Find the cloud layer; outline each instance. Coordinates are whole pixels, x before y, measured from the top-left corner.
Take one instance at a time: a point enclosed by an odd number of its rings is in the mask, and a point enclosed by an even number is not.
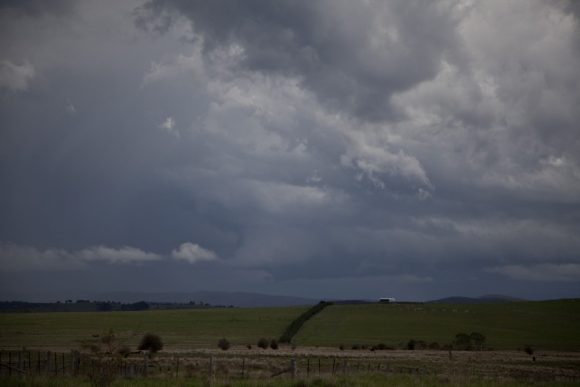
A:
[[[574,275],[563,275],[580,263],[580,110],[580,50],[578,8],[574,2],[508,1],[369,2],[331,1],[212,1],[150,0],[97,5],[89,1],[59,2],[52,8],[34,1],[0,6],[0,89],[0,184],[5,187],[0,194],[0,256],[5,267],[20,267],[16,256],[28,255],[35,270],[86,266],[107,268],[107,263],[146,262],[125,285],[137,287],[163,264],[168,274],[163,283],[175,291],[189,288],[192,280],[222,282],[238,289],[299,294],[306,287],[327,294],[372,296],[390,282],[389,292],[420,298],[453,294],[511,293],[525,297],[580,295]],[[180,269],[184,262],[195,263],[183,278]],[[533,291],[520,284],[533,281],[542,285]]]

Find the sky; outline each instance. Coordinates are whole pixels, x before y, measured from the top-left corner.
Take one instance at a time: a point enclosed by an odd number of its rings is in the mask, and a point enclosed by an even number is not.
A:
[[[580,4],[572,1],[489,0],[392,1],[298,0],[197,1],[175,0],[80,1],[0,0],[0,299],[51,300],[114,291],[182,292],[202,290],[241,291],[320,298],[390,298],[424,300],[454,295],[504,294],[532,299],[580,296]]]

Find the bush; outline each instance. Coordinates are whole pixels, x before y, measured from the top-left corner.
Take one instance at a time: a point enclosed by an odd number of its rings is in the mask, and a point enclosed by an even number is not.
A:
[[[414,339],[410,339],[407,343],[407,349],[410,350],[414,350],[416,346],[416,341]]]
[[[217,345],[220,349],[224,350],[224,351],[229,349],[231,345],[230,346],[230,342],[225,338],[223,338],[219,340]]]
[[[351,349],[354,350],[359,350],[360,348],[360,346],[356,344],[352,345]]]
[[[339,348],[342,352],[345,348],[344,345],[340,344],[342,345],[339,345]]]
[[[144,335],[139,345],[138,350],[147,350],[152,354],[157,352],[163,349],[163,344],[161,338],[155,334],[149,333]]]
[[[276,350],[278,349],[278,342],[274,339],[272,339],[270,343],[270,348]]]
[[[524,348],[524,352],[529,355],[532,356],[534,354],[534,350],[533,349],[530,345],[526,345]]]
[[[472,332],[470,335],[470,339],[473,346],[476,350],[483,350],[484,348],[486,337],[482,334],[478,332]]]
[[[258,342],[257,341],[257,345],[259,348],[266,349],[268,348],[269,344],[268,340],[264,338],[260,338]]]
[[[380,343],[373,347],[376,350],[393,350],[394,348],[383,343]]]
[[[431,342],[428,346],[429,349],[434,350],[438,350],[442,348],[440,346],[439,343],[435,342]]]
[[[246,346],[248,350],[251,350],[252,349],[252,345],[249,344]]]
[[[464,333],[458,333],[455,338],[453,345],[454,348],[458,350],[471,350],[472,348],[471,339],[470,335],[468,335]]]

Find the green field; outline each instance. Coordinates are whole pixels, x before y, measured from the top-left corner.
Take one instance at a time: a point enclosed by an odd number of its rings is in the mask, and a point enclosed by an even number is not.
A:
[[[443,344],[450,343],[457,332],[479,332],[487,336],[487,346],[497,349],[516,349],[528,344],[537,349],[580,351],[580,300],[559,300],[538,302],[519,302],[496,304],[382,304],[356,305],[333,305],[307,322],[294,339],[297,344],[303,346],[337,346],[342,344],[349,348],[354,344],[364,344],[371,345],[381,343],[396,347],[403,346],[410,338]]]
[[[277,338],[291,321],[307,309],[300,307],[286,308],[171,310],[132,312],[90,312],[68,313],[8,313],[0,314],[0,348],[18,348],[25,347],[39,349],[44,348],[67,349],[79,347],[79,340],[88,339],[93,335],[111,329],[123,336],[130,337],[129,343],[135,345],[144,333],[153,332],[161,336],[167,349],[191,349],[203,347],[215,347],[218,340],[223,337],[228,338],[232,344],[255,344],[260,337]]]
[[[522,348],[526,343],[537,349],[580,351],[580,299],[538,302],[519,302],[499,304],[399,304],[331,305],[305,323],[293,340],[298,346],[324,346],[337,347],[342,344],[348,349],[355,344],[375,345],[379,343],[400,348],[411,338],[428,342],[437,342],[441,345],[451,343],[457,333],[478,331],[487,337],[487,346],[497,350]],[[161,336],[168,350],[186,350],[202,348],[215,348],[220,337],[226,337],[234,345],[255,344],[260,337],[278,338],[288,324],[307,309],[303,307],[283,308],[176,310],[165,310],[133,312],[39,313],[0,313],[0,348],[67,349],[78,348],[80,341],[109,329],[129,338],[133,346],[145,332],[154,332]]]

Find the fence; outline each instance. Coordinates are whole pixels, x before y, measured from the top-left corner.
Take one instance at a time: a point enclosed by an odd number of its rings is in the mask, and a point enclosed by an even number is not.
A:
[[[24,375],[63,376],[85,376],[94,377],[99,376],[122,377],[191,377],[196,376],[226,378],[246,378],[309,377],[347,374],[384,372],[393,373],[425,373],[425,369],[389,365],[384,359],[369,359],[338,357],[291,357],[259,355],[242,356],[238,355],[209,356],[205,355],[187,355],[182,356],[160,355],[150,359],[146,354],[133,354],[125,358],[84,354],[74,351],[68,353],[32,351],[11,351],[1,350],[0,355],[0,377]]]

